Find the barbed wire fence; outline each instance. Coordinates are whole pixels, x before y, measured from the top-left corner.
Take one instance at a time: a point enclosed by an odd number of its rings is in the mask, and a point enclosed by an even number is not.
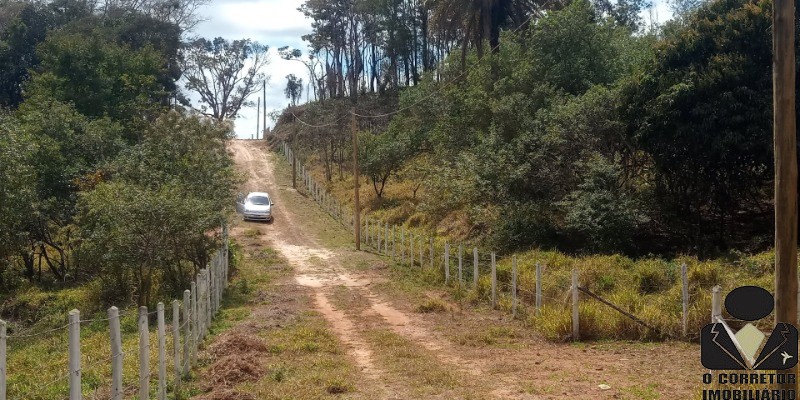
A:
[[[57,398],[76,400],[99,397],[120,400],[134,392],[137,398],[166,400],[168,393],[174,393],[177,399],[184,378],[188,376],[193,365],[197,365],[197,352],[202,341],[208,335],[211,324],[220,308],[223,295],[228,285],[229,271],[229,246],[227,226],[222,226],[223,244],[213,255],[207,267],[200,270],[180,300],[176,299],[171,302],[171,320],[167,326],[167,310],[163,302],[158,303],[155,312],[143,306],[136,311],[121,311],[114,305],[107,310],[107,317],[82,320],[80,310],[74,309],[68,313],[68,324],[39,332],[26,331],[9,335],[7,322],[0,319],[0,400],[20,400],[53,398],[53,392],[63,392]],[[57,378],[36,383],[34,387],[8,386],[8,378],[16,372],[9,370],[7,360],[15,345],[24,346],[36,339],[46,339],[57,335],[60,343],[66,335],[67,352],[65,356],[53,353],[50,357],[60,357],[56,364],[63,364],[64,370]],[[108,356],[91,359],[81,347],[102,345],[95,340],[84,344],[81,339],[81,326],[99,323],[108,325]],[[136,318],[138,341],[131,335],[124,339],[120,320],[125,317]],[[124,364],[135,363],[138,370],[138,383],[125,385]],[[89,375],[92,382],[84,382],[84,375]],[[99,392],[108,390],[108,395],[97,396]],[[127,341],[129,349],[122,347]],[[152,318],[157,322],[151,327]]]
[[[546,307],[568,310],[570,314],[571,332],[569,339],[576,341],[581,340],[581,312],[584,302],[595,302],[609,312],[616,312],[654,337],[672,340],[693,341],[699,338],[691,329],[696,323],[698,307],[709,310],[705,300],[711,299],[711,321],[721,317],[720,286],[715,286],[707,296],[699,296],[696,290],[692,290],[693,295],[704,300],[692,303],[687,264],[680,265],[680,310],[675,321],[680,328],[667,331],[623,306],[603,297],[591,288],[590,276],[582,278],[581,268],[572,268],[568,276],[561,271],[548,271],[545,260],[525,260],[527,268],[520,270],[516,255],[502,255],[492,251],[460,243],[451,243],[442,238],[402,226],[396,226],[368,214],[361,217],[361,242],[379,254],[389,257],[402,265],[425,268],[436,271],[439,282],[445,286],[473,290],[479,301],[487,303],[490,307],[509,312],[511,319],[529,315],[540,316]],[[308,168],[294,160],[298,168],[299,186],[327,213],[350,231],[354,232],[353,210],[339,202],[321,185],[316,182]],[[295,154],[287,142],[276,142],[276,149],[291,166]],[[672,285],[655,288],[660,291],[672,290]],[[549,273],[552,280],[546,285]]]

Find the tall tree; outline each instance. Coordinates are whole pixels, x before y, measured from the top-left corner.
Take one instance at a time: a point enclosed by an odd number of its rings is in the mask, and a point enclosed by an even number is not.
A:
[[[211,41],[201,38],[189,43],[184,52],[184,76],[187,82],[186,88],[197,93],[202,103],[200,112],[219,121],[235,119],[242,107],[252,107],[254,102],[246,100],[249,96],[259,90],[264,82],[270,78],[261,71],[269,63],[268,54],[268,46],[262,45],[249,39],[235,40],[231,42],[219,37]]]
[[[464,54],[470,44],[475,46],[481,55],[484,50],[484,41],[488,40],[491,51],[499,52],[500,29],[505,26],[516,28],[528,22],[532,15],[540,14],[543,10],[560,4],[561,0],[479,0],[466,2],[459,0],[434,0],[432,8],[432,21],[435,28],[442,30],[453,30],[463,32],[462,50]]]
[[[284,91],[287,99],[290,99],[291,106],[296,106],[299,100],[302,96],[303,82],[303,78],[298,78],[293,74],[286,75],[287,83],[286,87]]]

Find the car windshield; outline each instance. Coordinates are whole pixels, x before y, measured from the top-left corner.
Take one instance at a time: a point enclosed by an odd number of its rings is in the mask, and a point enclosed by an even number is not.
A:
[[[262,196],[256,196],[249,198],[249,202],[254,205],[269,205],[270,201],[268,197]]]

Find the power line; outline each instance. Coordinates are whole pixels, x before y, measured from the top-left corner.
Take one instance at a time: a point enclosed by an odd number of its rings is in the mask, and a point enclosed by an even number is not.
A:
[[[327,124],[320,125],[316,125],[308,123],[299,118],[294,112],[290,112],[295,120],[306,126],[313,128],[321,128],[335,125],[339,122],[346,118],[347,117],[341,117],[335,121]]]

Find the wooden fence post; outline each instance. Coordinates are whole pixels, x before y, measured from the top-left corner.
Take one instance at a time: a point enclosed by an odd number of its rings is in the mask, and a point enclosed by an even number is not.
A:
[[[158,345],[158,379],[157,396],[159,400],[166,400],[166,342],[165,319],[165,308],[163,303],[159,302],[157,305],[157,323]]]
[[[410,250],[409,254],[410,260],[410,266],[413,267],[414,265],[414,238],[413,234],[409,231],[409,240]]]
[[[389,225],[387,221],[385,224],[385,231],[384,250],[384,254],[388,255],[389,253],[389,245],[388,241],[389,229]]]
[[[474,287],[477,287],[478,283],[479,275],[479,270],[478,251],[477,247],[473,247],[473,283]]]
[[[197,295],[198,319],[199,329],[197,341],[196,345],[199,349],[199,343],[205,336],[206,329],[205,306],[205,292],[206,288],[203,276],[203,270],[199,270],[201,271],[197,274]]]
[[[190,347],[191,327],[190,307],[190,302],[191,294],[190,290],[185,290],[183,296],[182,310],[183,316],[183,334],[184,338],[183,347],[183,359],[182,370],[183,374],[188,375],[189,371],[190,357]]]
[[[6,400],[7,389],[7,376],[6,378],[7,370],[7,324],[4,320],[0,320],[0,400]]]
[[[578,279],[578,270],[573,268],[572,273],[572,282],[571,286],[572,294],[572,320],[573,340],[578,341],[580,340],[579,329],[579,306],[578,302],[579,300]]]
[[[463,244],[459,244],[458,251],[458,275],[459,285],[463,285],[463,269],[462,265],[463,259]]]
[[[396,259],[396,245],[395,238],[396,234],[395,230],[395,226],[393,224],[391,231],[391,246],[392,250],[391,251],[391,259],[394,260]]]
[[[491,252],[491,304],[492,308],[495,308],[497,304],[497,295],[496,291],[497,283],[496,258],[496,256],[494,252]]]
[[[205,292],[206,288],[204,279],[203,270],[200,270],[197,276],[198,281],[197,286],[198,290],[197,297],[198,316],[199,322],[199,331],[198,340],[196,344],[199,350],[199,343],[205,336],[206,328],[205,305]]]
[[[210,274],[208,268],[206,268],[205,273],[206,299],[205,298],[206,304],[206,330],[207,334],[210,329],[212,322],[212,313],[211,306],[212,308],[211,299]]]
[[[431,236],[430,241],[430,263],[431,269],[434,269],[435,267],[434,262],[435,258],[434,249],[434,240]]]
[[[146,305],[139,308],[138,324],[139,330],[139,399],[149,399],[149,380],[150,376],[149,371],[149,341],[148,318],[148,313]]]
[[[210,314],[212,318],[215,314],[216,309],[216,305],[217,289],[218,284],[216,281],[215,267],[216,263],[216,257],[214,256],[211,260],[210,264],[207,266],[210,292],[209,294]]]
[[[180,391],[181,381],[181,364],[180,327],[180,305],[178,300],[173,300],[172,305],[173,314],[172,319],[173,356],[173,368],[175,377],[174,380],[174,390],[176,394]]]
[[[536,292],[535,296],[536,304],[536,315],[539,316],[541,315],[542,299],[542,280],[541,267],[540,263],[536,263]]]
[[[721,291],[720,293],[721,287],[720,285],[717,285],[712,288],[712,302],[711,319],[711,323],[718,323],[717,318],[722,315],[721,306],[722,308]]]
[[[405,265],[405,227],[401,226],[401,234],[400,247],[401,245],[400,255],[401,265]]]
[[[682,290],[682,329],[683,337],[686,337],[688,334],[688,308],[689,304],[688,281],[688,275],[687,266],[684,262],[681,266]]]
[[[221,287],[220,283],[219,274],[218,275],[220,261],[218,252],[211,265],[210,272],[212,283],[212,318],[215,316],[219,308],[220,301],[221,295]]]
[[[194,365],[197,359],[197,346],[199,327],[197,300],[197,286],[195,281],[190,282],[190,316],[189,320],[190,328],[190,336],[188,339],[191,344],[190,347],[191,354],[189,364]]]
[[[515,254],[512,258],[512,317],[516,319],[517,311],[517,259]]]
[[[121,334],[119,315],[119,311],[117,307],[113,306],[108,309],[108,314],[110,330],[110,343],[112,358],[112,375],[111,400],[122,400],[123,392],[123,360],[124,354],[122,349]],[[0,395],[0,399],[4,398]]]
[[[424,268],[423,262],[424,256],[424,247],[425,249],[424,242],[424,238],[421,234],[420,236],[419,251],[419,263],[421,268]]]
[[[69,326],[68,330],[69,342],[69,374],[70,400],[78,400],[82,399],[81,382],[81,362],[80,339],[80,312],[76,309],[69,311]]]
[[[449,256],[450,251],[449,244],[448,242],[445,242],[444,251],[444,257],[445,279],[445,285],[449,285],[450,271]]]

